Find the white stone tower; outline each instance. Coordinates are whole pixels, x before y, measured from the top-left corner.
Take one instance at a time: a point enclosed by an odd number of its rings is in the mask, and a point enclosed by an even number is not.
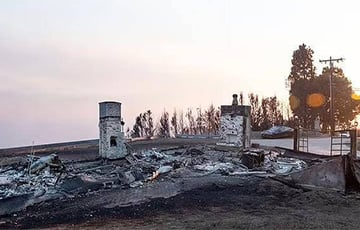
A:
[[[99,103],[99,114],[100,118],[99,125],[100,136],[99,141],[99,155],[104,158],[111,159],[117,159],[125,157],[127,153],[126,147],[124,143],[124,135],[122,131],[121,120],[121,103],[119,102],[106,101]]]

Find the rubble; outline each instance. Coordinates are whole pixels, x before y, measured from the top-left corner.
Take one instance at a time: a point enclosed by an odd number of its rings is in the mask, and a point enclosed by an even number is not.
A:
[[[337,190],[345,193],[348,185],[349,187],[351,182],[353,183],[356,181],[358,188],[358,184],[357,180],[352,180],[352,177],[354,177],[354,172],[351,168],[350,164],[350,160],[348,156],[339,156],[321,164],[317,164],[310,167],[304,170],[294,173],[290,175],[292,181],[305,187],[314,187],[330,189]]]
[[[33,158],[31,155],[31,162],[33,163],[30,163],[29,172],[31,174],[37,174],[41,171],[45,169],[46,167],[55,168],[60,170],[64,170],[64,167],[62,163],[56,154],[50,154],[52,155],[42,157],[33,162]]]
[[[172,167],[170,166],[161,166],[159,169],[154,172],[153,172],[152,176],[147,179],[149,180],[153,180],[155,179],[161,174],[167,173],[171,171],[172,169]]]
[[[136,151],[132,149],[125,158],[114,160],[107,160],[99,159],[88,161],[62,161],[55,155],[44,156],[32,162],[28,159],[28,164],[21,164],[13,166],[5,165],[0,169],[0,216],[17,212],[35,204],[53,199],[65,199],[107,190],[128,190],[132,192],[145,189],[149,190],[153,184],[161,183],[170,184],[174,183],[174,190],[171,195],[180,193],[184,190],[179,187],[184,179],[195,180],[212,175],[216,177],[221,176],[225,178],[258,176],[267,177],[281,177],[285,176],[300,179],[305,177],[298,176],[308,168],[308,164],[304,161],[293,157],[285,157],[282,150],[275,151],[256,148],[241,149],[237,147],[220,147],[216,145],[201,145],[197,146],[184,146],[166,149],[154,148]],[[163,196],[157,193],[156,197]]]
[[[255,167],[259,167],[263,165],[265,158],[264,151],[256,151],[258,152],[252,151],[251,151],[244,153],[242,156],[242,163],[246,166],[251,169]]]
[[[298,159],[290,158],[278,158],[277,160],[277,164],[273,167],[275,167],[275,173],[278,174],[288,174],[292,172],[296,172],[304,169],[308,166],[307,165],[304,161]]]

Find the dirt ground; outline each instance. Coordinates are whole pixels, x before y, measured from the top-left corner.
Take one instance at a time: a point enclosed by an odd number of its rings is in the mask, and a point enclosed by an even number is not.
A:
[[[96,194],[64,202],[60,201],[50,204],[43,204],[28,208],[26,212],[20,213],[16,216],[7,217],[0,220],[6,222],[1,228],[32,228],[65,229],[344,229],[358,229],[360,222],[359,218],[360,212],[360,196],[353,194],[344,195],[333,191],[307,191],[291,188],[281,183],[268,178],[249,177],[244,179],[236,185],[227,186],[216,184],[186,192],[167,199],[158,199],[135,206],[110,208],[98,207],[91,204],[91,200],[96,202],[104,198],[103,194]],[[116,199],[116,192],[110,192],[104,195]]]
[[[14,215],[0,217],[0,229],[28,228],[61,229],[358,229],[360,225],[360,194],[354,193],[345,195],[339,192],[327,190],[304,190],[291,187],[270,178],[255,176],[236,177],[230,176],[226,177],[210,178],[201,185],[195,186],[200,181],[192,180],[182,185],[197,187],[177,195],[166,198],[159,198],[126,207],[116,205],[122,198],[121,193],[115,189],[99,192],[89,193],[82,196],[67,199],[41,203],[30,207]],[[78,155],[74,153],[67,156],[71,160]],[[150,147],[146,143],[139,148]]]

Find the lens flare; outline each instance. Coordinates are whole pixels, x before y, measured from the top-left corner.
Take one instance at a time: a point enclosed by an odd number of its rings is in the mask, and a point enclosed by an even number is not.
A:
[[[318,93],[314,93],[307,96],[307,105],[310,107],[316,107],[314,108],[322,106],[325,104],[325,96],[322,94]]]
[[[293,110],[299,107],[300,103],[300,101],[296,96],[292,95],[291,95],[289,99],[290,106],[292,110]]]
[[[355,93],[352,93],[351,98],[354,100],[359,101],[360,99],[360,95]]]

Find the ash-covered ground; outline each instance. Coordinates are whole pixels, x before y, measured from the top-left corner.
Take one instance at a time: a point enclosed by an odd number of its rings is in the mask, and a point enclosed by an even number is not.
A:
[[[128,158],[115,161],[105,161],[97,158],[97,153],[86,154],[57,151],[63,167],[56,167],[55,171],[45,168],[29,176],[29,158],[25,155],[17,155],[16,160],[10,156],[3,157],[1,161],[1,177],[7,176],[7,180],[2,182],[1,189],[0,211],[2,212],[0,223],[1,228],[55,228],[64,229],[73,228],[96,229],[100,228],[107,229],[169,229],[204,229],[255,228],[272,229],[315,228],[319,229],[340,228],[357,228],[360,222],[356,217],[360,214],[358,193],[341,189],[309,188],[294,183],[287,177],[293,173],[298,173],[310,167],[327,163],[329,159],[306,154],[296,157],[287,155],[282,149],[248,149],[242,150],[230,147],[214,145],[214,141],[189,141],[159,140],[130,144]],[[245,154],[265,157],[263,162],[254,162],[242,161]],[[41,154],[47,156],[50,152]]]

